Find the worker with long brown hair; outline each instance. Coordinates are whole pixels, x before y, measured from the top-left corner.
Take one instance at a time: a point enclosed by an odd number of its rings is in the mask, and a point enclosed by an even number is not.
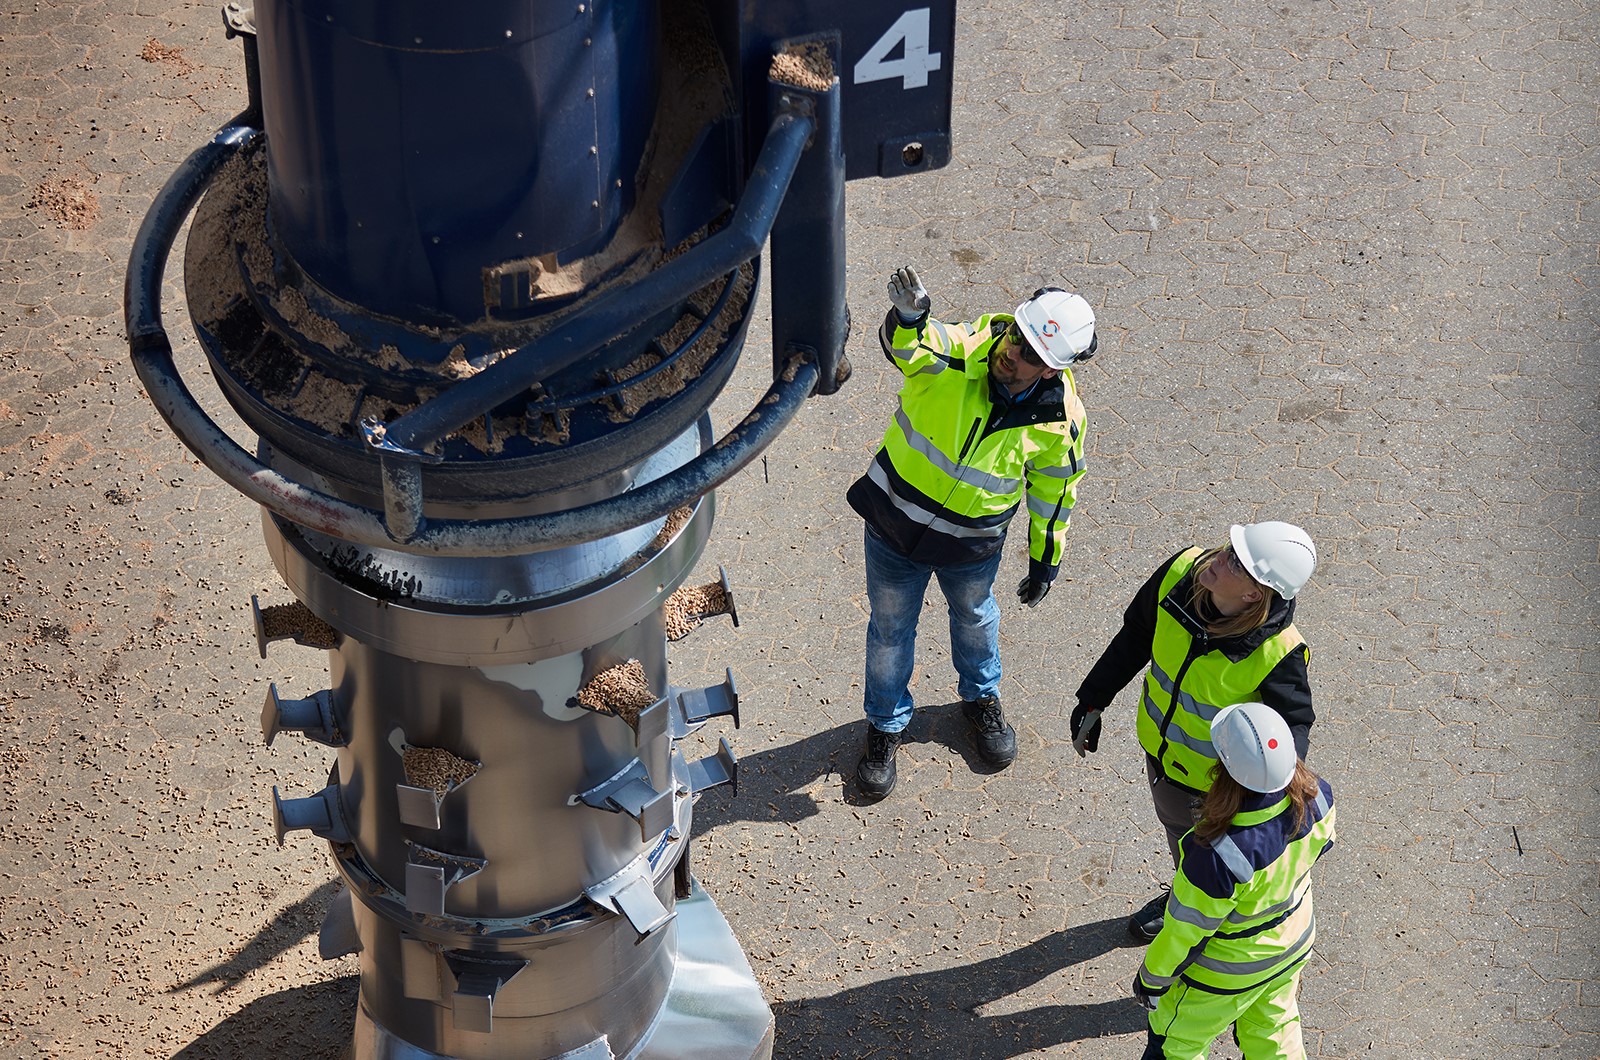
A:
[[[1245,1060],[1300,1060],[1305,1056],[1297,1002],[1299,978],[1316,936],[1310,870],[1336,839],[1332,787],[1312,773],[1295,753],[1289,726],[1280,714],[1260,702],[1226,706],[1212,721],[1210,736],[1218,755],[1194,828],[1181,839],[1178,865],[1164,922],[1148,949],[1133,985],[1133,994],[1150,1012],[1145,1060],[1204,1060],[1212,1040],[1231,1025]]]
[[[1273,521],[1232,526],[1227,544],[1209,549],[1189,547],[1168,560],[1144,583],[1125,612],[1123,626],[1080,685],[1070,725],[1079,755],[1097,750],[1104,712],[1118,692],[1148,664],[1136,727],[1157,816],[1167,833],[1169,849],[1176,866],[1180,839],[1192,827],[1197,800],[1207,792],[1216,755],[1209,732],[1212,720],[1225,705],[1248,701],[1262,702],[1286,719],[1298,755],[1305,757],[1314,716],[1307,667],[1309,649],[1294,622],[1295,599],[1316,568],[1316,550],[1308,534],[1296,525]],[[1137,940],[1150,941],[1160,930],[1168,899],[1164,891],[1130,916],[1127,929]]]

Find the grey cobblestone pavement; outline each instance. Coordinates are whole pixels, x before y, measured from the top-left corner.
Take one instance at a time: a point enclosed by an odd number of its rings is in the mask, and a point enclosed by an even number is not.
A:
[[[838,397],[814,400],[771,451],[723,490],[705,565],[730,568],[742,626],[711,625],[672,649],[677,684],[711,683],[731,664],[745,700],[740,795],[710,792],[698,806],[694,868],[733,924],[776,1011],[779,1057],[1120,1057],[1138,1053],[1143,1018],[1126,994],[1139,951],[1120,946],[1121,919],[1164,882],[1164,842],[1146,801],[1129,690],[1113,707],[1101,752],[1081,762],[1069,748],[1071,694],[1152,566],[1184,544],[1220,542],[1230,521],[1284,517],[1312,531],[1324,561],[1301,607],[1319,711],[1311,758],[1340,796],[1341,844],[1319,870],[1320,945],[1301,990],[1308,1049],[1315,1057],[1599,1056],[1600,649],[1596,645],[1600,317],[1600,10],[1592,4],[1503,0],[1083,5],[964,0],[958,12],[955,162],[935,175],[849,187],[854,378]],[[268,680],[300,696],[324,686],[324,657],[280,645],[260,661],[249,630],[249,594],[284,603],[252,509],[190,458],[156,416],[127,364],[119,297],[132,235],[161,182],[243,103],[242,62],[211,3],[19,0],[0,13],[0,809],[0,1054],[43,1056],[339,1056],[350,1035],[354,963],[318,961],[314,935],[333,880],[324,845],[305,835],[277,850],[270,827],[270,787],[307,794],[326,782],[327,756],[292,740],[262,748],[256,720]],[[849,784],[862,739],[859,676],[865,621],[858,522],[841,500],[878,440],[895,388],[870,336],[890,269],[915,263],[946,317],[1008,307],[1044,281],[1083,289],[1102,317],[1102,355],[1077,375],[1091,416],[1091,459],[1062,580],[1037,612],[1006,602],[1004,698],[1022,744],[1018,763],[1000,774],[978,770],[959,715],[941,615],[929,606],[915,689],[922,709],[892,798],[863,805]],[[725,422],[760,390],[762,334],[719,407]],[[1025,567],[1013,541],[999,583],[1013,585]],[[168,321],[182,321],[180,291],[169,282]]]

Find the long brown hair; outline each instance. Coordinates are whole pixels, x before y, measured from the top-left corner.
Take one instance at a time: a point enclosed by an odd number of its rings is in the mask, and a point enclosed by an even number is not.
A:
[[[1207,631],[1215,637],[1230,637],[1250,632],[1265,625],[1277,594],[1270,588],[1262,584],[1260,599],[1253,603],[1248,603],[1238,614],[1221,617],[1207,624]],[[1196,614],[1221,614],[1212,598],[1212,593],[1200,583],[1199,575],[1221,561],[1227,545],[1207,551],[1198,557],[1191,572],[1193,576],[1190,605]]]
[[[1233,778],[1220,761],[1211,770],[1212,786],[1201,799],[1195,830],[1197,837],[1208,846],[1227,832],[1244,799],[1249,792]],[[1294,830],[1297,835],[1305,830],[1310,805],[1314,803],[1319,793],[1318,777],[1302,760],[1297,760],[1295,772],[1286,789],[1294,824]]]

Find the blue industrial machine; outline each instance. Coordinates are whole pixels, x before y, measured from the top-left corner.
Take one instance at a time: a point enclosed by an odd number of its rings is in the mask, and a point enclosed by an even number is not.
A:
[[[731,747],[689,763],[678,744],[716,716],[739,717],[736,684],[675,688],[666,673],[669,611],[710,536],[715,489],[759,453],[812,393],[831,394],[847,379],[843,183],[934,169],[948,160],[954,0],[909,9],[829,0],[484,0],[453,6],[410,0],[260,0],[223,9],[226,28],[243,42],[250,104],[175,172],[148,213],[131,258],[125,297],[131,355],[142,382],[177,436],[220,477],[261,506],[268,549],[297,603],[255,610],[260,647],[285,639],[329,651],[330,687],[293,699],[270,689],[261,719],[266,742],[290,732],[336,749],[326,788],[271,801],[278,837],[305,829],[327,840],[343,886],[321,931],[323,955],[359,954],[361,984],[353,1048],[355,1058],[766,1057],[773,1017],[726,922],[689,872],[694,797],[737,774]],[[176,366],[159,299],[168,252],[190,214],[184,281],[190,319],[217,386],[256,441],[242,446],[197,402]],[[773,384],[749,415],[717,440],[708,411],[742,351],[769,243]]]

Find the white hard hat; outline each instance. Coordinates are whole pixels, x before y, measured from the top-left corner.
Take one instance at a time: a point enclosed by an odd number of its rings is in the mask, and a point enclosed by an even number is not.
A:
[[[1028,301],[1017,306],[1015,320],[1023,336],[1044,363],[1057,370],[1065,369],[1075,362],[1085,361],[1092,357],[1097,347],[1094,311],[1081,295],[1055,287],[1040,288]]]
[[[1316,549],[1309,535],[1299,527],[1285,522],[1269,521],[1245,525],[1232,525],[1230,533],[1231,544],[1245,570],[1257,581],[1271,589],[1286,600],[1293,599],[1311,578],[1317,563]]]
[[[1286,787],[1294,775],[1298,758],[1288,724],[1275,710],[1261,703],[1245,703],[1226,707],[1213,718],[1210,730],[1212,743],[1222,764],[1232,778],[1247,789],[1260,793],[1276,792]]]

